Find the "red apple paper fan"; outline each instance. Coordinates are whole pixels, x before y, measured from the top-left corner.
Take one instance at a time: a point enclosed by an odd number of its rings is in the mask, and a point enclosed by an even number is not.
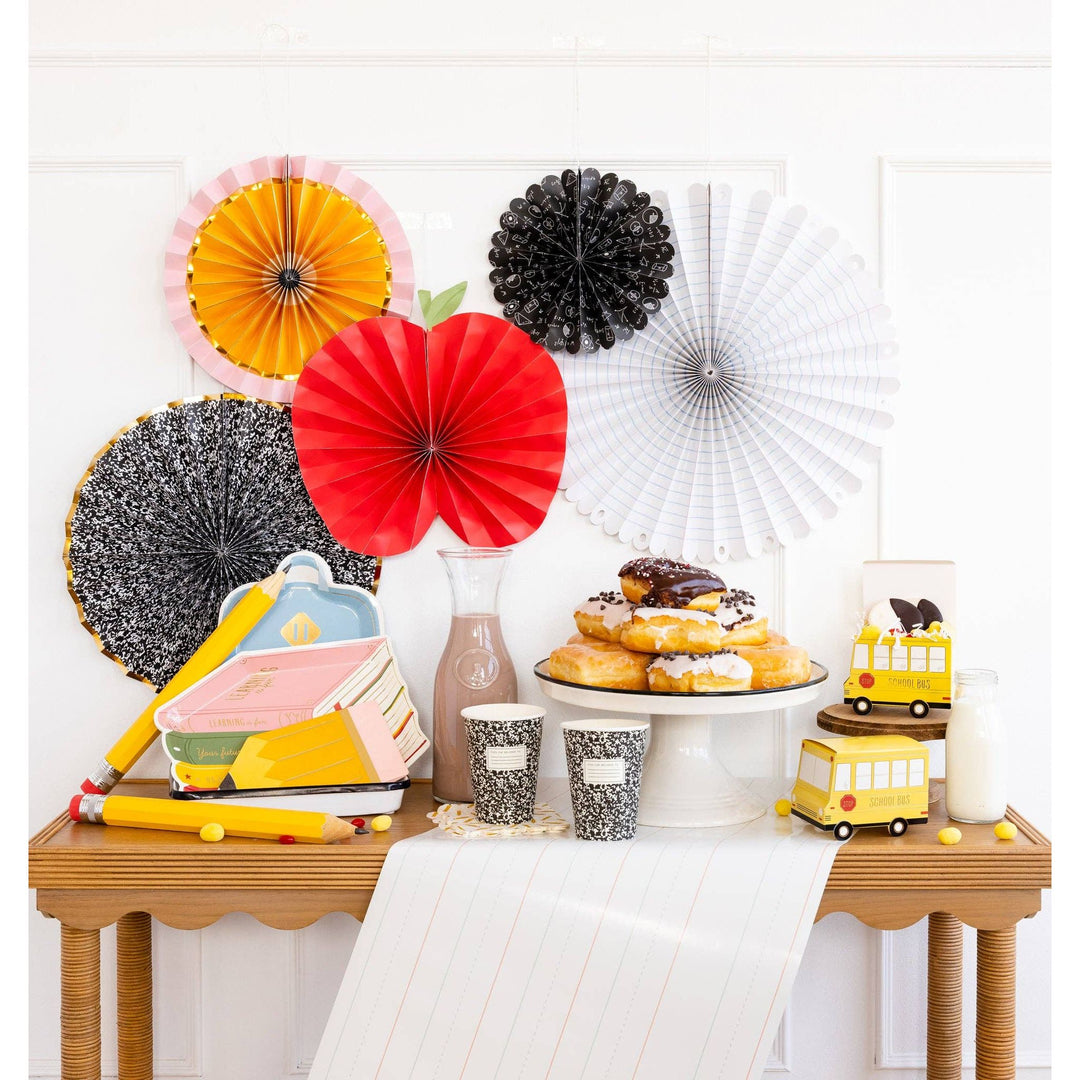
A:
[[[315,505],[335,539],[348,548],[376,555],[393,555],[415,548],[438,513],[468,545],[503,546],[529,537],[545,519],[559,482],[565,453],[567,410],[563,381],[551,356],[520,330],[492,315],[464,312],[428,330],[393,317],[373,318],[351,325],[327,342],[305,367],[299,379],[293,404],[293,430],[302,476]]]

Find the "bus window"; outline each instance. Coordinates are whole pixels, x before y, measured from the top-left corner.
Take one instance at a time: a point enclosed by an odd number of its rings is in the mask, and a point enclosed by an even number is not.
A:
[[[829,785],[829,763],[816,755],[803,751],[800,761],[799,774],[799,779],[823,792],[827,792]]]
[[[851,790],[851,767],[850,763],[840,763],[836,765],[834,790],[843,792]]]
[[[853,649],[852,668],[860,670],[864,670],[869,668],[869,648],[867,643],[857,643]]]
[[[871,763],[867,762],[857,762],[855,769],[855,790],[868,790],[871,786]]]
[[[944,673],[945,669],[945,648],[940,646],[931,646],[929,650],[930,665],[929,668],[930,672]]]
[[[921,786],[923,782],[924,772],[924,762],[922,758],[909,760],[909,780],[910,786],[915,787]]]
[[[874,764],[874,789],[889,788],[890,765],[889,761],[876,761]]]
[[[908,667],[907,647],[900,645],[895,645],[892,650],[892,669],[895,671],[906,671]]]
[[[917,671],[924,672],[927,670],[927,650],[925,646],[913,646],[910,650],[910,668],[913,672]]]
[[[889,670],[889,658],[890,648],[886,645],[876,645],[874,648],[874,670]]]
[[[897,760],[892,763],[892,786],[895,788],[904,788],[908,786],[907,778],[908,766],[907,760]]]

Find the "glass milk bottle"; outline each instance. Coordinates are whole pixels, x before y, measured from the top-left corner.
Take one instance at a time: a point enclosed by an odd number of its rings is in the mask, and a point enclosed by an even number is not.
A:
[[[956,689],[946,730],[946,809],[949,817],[960,822],[975,823],[997,822],[1004,817],[1007,799],[1007,750],[1004,723],[997,704],[997,675],[994,671],[974,669],[956,672]]]
[[[464,724],[460,713],[467,706],[517,701],[517,677],[503,639],[498,608],[498,595],[510,548],[467,548],[439,550],[452,589],[452,616],[449,636],[436,672],[433,707],[433,796],[437,802],[471,802],[473,797]]]

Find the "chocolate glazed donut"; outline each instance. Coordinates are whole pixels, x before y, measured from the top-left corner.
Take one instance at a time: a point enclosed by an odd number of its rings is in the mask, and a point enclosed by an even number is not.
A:
[[[650,607],[675,608],[689,608],[708,611],[714,611],[726,589],[724,582],[709,570],[661,558],[652,557],[628,561],[619,571],[622,590],[627,599]]]

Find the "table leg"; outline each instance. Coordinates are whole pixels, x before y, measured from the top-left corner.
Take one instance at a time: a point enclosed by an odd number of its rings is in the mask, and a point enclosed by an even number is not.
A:
[[[963,927],[957,917],[944,913],[931,913],[928,918],[927,1045],[927,1080],[960,1080],[962,1051],[962,983]]]
[[[1016,931],[1014,926],[998,930],[978,930],[977,942],[976,1080],[1015,1080],[1015,953]]]
[[[151,916],[143,912],[125,914],[117,922],[116,940],[117,948],[117,1022],[118,1080],[153,1080],[153,1029],[151,929]]]
[[[100,990],[100,931],[84,930],[61,924],[61,1080],[101,1080]]]

